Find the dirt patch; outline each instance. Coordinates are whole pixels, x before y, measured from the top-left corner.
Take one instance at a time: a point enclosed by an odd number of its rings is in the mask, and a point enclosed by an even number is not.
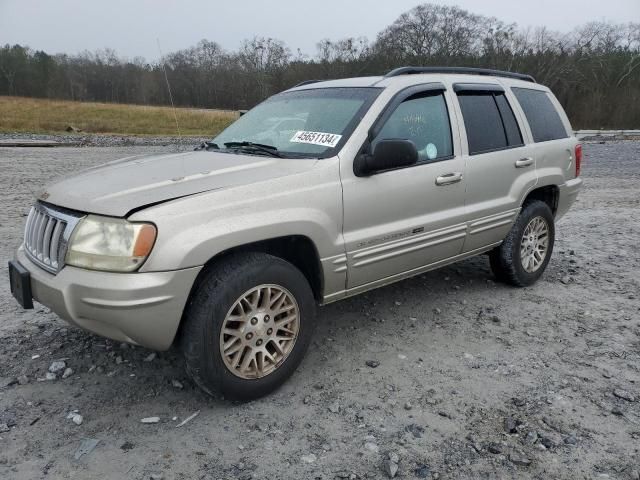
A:
[[[6,263],[19,242],[32,191],[53,177],[123,156],[162,150],[157,147],[110,148],[0,149],[0,257],[0,401],[0,478],[40,478],[291,479],[386,478],[397,464],[397,478],[637,478],[640,465],[640,260],[637,249],[640,238],[640,142],[586,144],[584,167],[585,188],[573,210],[558,224],[556,248],[544,278],[532,288],[514,289],[494,282],[486,257],[479,257],[322,308],[314,342],[298,371],[283,388],[266,398],[243,405],[205,396],[186,378],[176,352],[157,353],[105,340],[69,326],[41,306],[24,313],[9,296]],[[84,438],[99,440],[87,453],[75,459]],[[198,415],[177,429],[177,425],[198,411]],[[140,422],[158,416],[158,422]]]

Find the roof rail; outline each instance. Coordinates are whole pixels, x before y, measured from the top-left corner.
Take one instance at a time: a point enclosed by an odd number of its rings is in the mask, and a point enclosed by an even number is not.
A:
[[[302,82],[301,82],[296,85],[293,87],[291,88],[296,88],[302,86],[320,82],[324,80],[307,80]]]
[[[432,67],[405,67],[397,68],[389,72],[384,76],[387,78],[404,75],[432,73],[453,74],[466,74],[492,76],[511,78],[536,83],[535,79],[530,75],[490,69],[466,67]]]

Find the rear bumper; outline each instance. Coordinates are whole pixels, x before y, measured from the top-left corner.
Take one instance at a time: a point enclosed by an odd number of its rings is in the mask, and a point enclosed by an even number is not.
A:
[[[582,186],[583,182],[581,178],[574,178],[576,179],[569,180],[559,187],[559,194],[558,207],[556,213],[556,220],[560,219],[570,208],[575,201]]]
[[[66,321],[96,334],[116,340],[132,343],[156,350],[165,350],[170,347],[176,334],[189,293],[201,267],[165,272],[132,273],[126,274],[93,271],[65,266],[56,276],[44,271],[29,260],[21,246],[16,255],[17,260],[29,271],[31,278],[31,289],[34,300],[48,307]]]

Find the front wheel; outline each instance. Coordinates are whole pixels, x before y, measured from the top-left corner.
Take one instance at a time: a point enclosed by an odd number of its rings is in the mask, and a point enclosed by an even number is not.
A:
[[[227,257],[211,268],[203,277],[191,298],[185,312],[180,341],[188,372],[195,382],[208,393],[219,392],[230,398],[247,400],[263,396],[280,386],[293,372],[301,361],[310,342],[314,324],[315,303],[312,291],[306,278],[297,268],[282,259],[261,253],[248,253]]]
[[[535,283],[542,275],[550,259],[554,244],[555,235],[554,218],[551,210],[547,204],[538,200],[534,200],[525,204],[512,228],[500,246],[489,253],[491,268],[497,279],[517,287],[523,287]]]

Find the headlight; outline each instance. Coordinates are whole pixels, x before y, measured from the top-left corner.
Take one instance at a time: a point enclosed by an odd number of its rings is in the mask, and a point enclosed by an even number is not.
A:
[[[89,269],[117,272],[130,272],[139,268],[150,253],[156,238],[156,229],[154,225],[147,223],[133,223],[120,219],[89,215],[78,224],[71,237],[67,252],[66,259],[66,264]]]

